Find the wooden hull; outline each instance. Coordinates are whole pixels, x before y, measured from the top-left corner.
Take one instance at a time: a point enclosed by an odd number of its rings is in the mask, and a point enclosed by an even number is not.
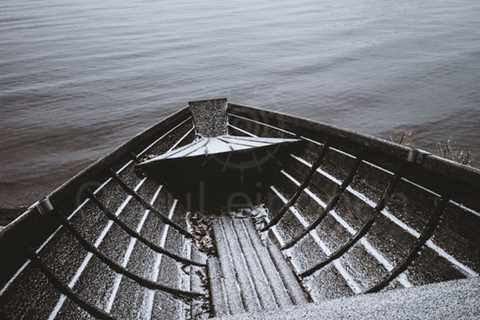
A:
[[[242,192],[252,198],[249,214],[240,213],[245,220],[228,220],[232,213],[199,206],[190,207],[180,192],[157,178],[135,174],[136,160],[150,154],[158,154],[193,141],[196,128],[190,109],[185,107],[138,136],[83,171],[39,202],[0,232],[0,248],[2,257],[0,317],[7,319],[34,318],[113,318],[172,319],[230,315],[248,311],[259,312],[307,302],[319,303],[332,299],[401,288],[408,288],[444,281],[478,277],[480,270],[480,172],[421,151],[323,124],[246,106],[228,104],[226,114],[228,133],[232,135],[297,138],[304,140],[303,148],[282,155],[281,165],[272,173],[251,175],[249,184],[237,184],[235,192]],[[190,201],[198,204],[204,195],[192,193]],[[234,190],[223,190],[228,195]]]

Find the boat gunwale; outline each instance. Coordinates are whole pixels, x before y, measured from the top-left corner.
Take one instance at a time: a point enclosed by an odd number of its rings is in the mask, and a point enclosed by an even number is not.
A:
[[[301,138],[311,139],[314,135],[319,143],[325,143],[355,157],[361,156],[362,160],[380,167],[384,170],[391,171],[403,163],[409,165],[408,175],[403,175],[407,179],[417,178],[421,174],[430,174],[430,178],[435,178],[430,183],[425,185],[423,181],[419,182],[413,179],[414,182],[429,190],[433,186],[446,185],[458,191],[450,193],[452,200],[475,212],[480,212],[480,200],[472,196],[476,190],[480,190],[480,169],[468,166],[443,158],[420,149],[400,144],[380,138],[316,121],[290,115],[280,112],[239,104],[227,103],[227,115],[259,123],[261,125],[268,126],[275,130],[294,135]],[[277,127],[274,123],[268,122],[269,119],[298,129],[302,132],[293,132],[283,127]],[[342,149],[342,142],[346,142],[349,148],[346,150]],[[461,193],[469,190],[467,196],[467,202]],[[382,163],[382,160],[390,160],[390,167],[388,162]],[[352,153],[349,149],[355,149],[356,153]],[[434,190],[437,194],[441,192]],[[319,135],[322,139],[318,139]]]
[[[445,165],[454,167],[469,173],[478,175],[477,179],[480,179],[480,169],[478,168],[462,164],[454,161],[431,153],[422,149],[404,145],[378,137],[356,131],[343,128],[338,126],[330,125],[320,121],[315,121],[301,117],[292,115],[279,111],[239,104],[232,103],[228,103],[227,114],[247,118],[233,112],[243,109],[244,113],[248,115],[254,115],[255,111],[272,116],[279,116],[284,119],[304,122],[308,124],[308,128],[319,132],[323,132],[334,135],[344,139],[352,138],[352,141],[356,142],[370,149],[378,150],[390,154],[400,160],[409,161],[408,156],[412,149],[424,153],[424,158],[416,162],[428,169],[434,170],[435,166],[429,163],[428,159],[432,162],[439,162]],[[257,119],[249,118],[249,120],[260,122],[265,125],[275,126],[267,122],[263,122]],[[339,151],[350,155],[355,156],[346,151],[339,149]],[[286,133],[291,131],[278,127]],[[312,139],[305,136],[306,140]],[[290,132],[294,135],[298,136],[296,133]],[[316,143],[321,143],[321,141],[316,141]],[[333,144],[331,147],[334,148]]]

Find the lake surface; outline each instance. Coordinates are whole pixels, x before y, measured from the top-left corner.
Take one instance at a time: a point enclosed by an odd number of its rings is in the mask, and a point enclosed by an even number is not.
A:
[[[432,149],[437,141],[451,139],[461,147],[471,149],[479,165],[480,155],[480,0],[407,0],[401,1],[379,0],[231,0],[122,1],[118,0],[1,0],[0,9],[0,207],[29,204],[93,161],[133,135],[157,122],[162,116],[190,100],[224,95],[231,101],[273,109],[384,137],[401,130],[413,132],[412,139],[417,145]]]

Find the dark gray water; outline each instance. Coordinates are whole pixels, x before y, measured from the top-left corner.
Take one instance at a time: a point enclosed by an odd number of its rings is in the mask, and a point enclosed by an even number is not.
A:
[[[450,139],[471,150],[480,159],[480,1],[476,0],[334,0],[233,0],[122,1],[118,0],[1,0],[0,8],[0,206],[12,206],[32,201],[123,141],[154,123],[163,115],[189,100],[214,96],[226,96],[232,101],[274,109],[385,137],[395,130],[412,130],[416,143],[431,149],[436,141]]]

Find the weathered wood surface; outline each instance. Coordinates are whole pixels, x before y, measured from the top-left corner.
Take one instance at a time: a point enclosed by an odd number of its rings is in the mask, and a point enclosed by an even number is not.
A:
[[[215,243],[217,248],[218,256],[209,258],[209,274],[212,292],[214,314],[218,316],[236,314],[242,312],[251,312],[281,308],[287,305],[308,303],[307,295],[299,284],[298,280],[278,248],[271,243],[267,244],[261,240],[250,219],[240,219],[227,216],[222,216],[215,221],[214,226]]]
[[[221,218],[213,226],[218,255],[207,258],[192,244],[186,218],[190,207],[174,196],[165,182],[135,173],[134,167],[137,157],[162,153],[191,142],[196,133],[206,132],[207,119],[200,126],[187,108],[180,110],[86,169],[49,195],[56,212],[65,216],[80,234],[81,241],[65,228],[58,228],[59,222],[51,212],[41,215],[35,206],[0,233],[0,249],[3,256],[0,283],[2,301],[0,318],[88,318],[96,309],[100,317],[163,319],[205,317],[207,296],[213,302],[213,315],[227,315],[283,308],[287,305],[303,303],[310,299],[317,302],[374,291],[413,287],[442,281],[478,277],[480,270],[480,224],[479,171],[404,146],[330,126],[255,108],[229,104],[227,114],[210,123],[228,127],[228,133],[243,136],[298,138],[304,141],[302,148],[286,152],[273,173],[261,170],[255,173],[253,182],[269,182],[253,190],[243,190],[245,195],[253,196],[265,219],[265,233],[259,233],[248,219]],[[158,284],[157,289],[170,288],[201,294],[202,298],[185,301],[164,290],[153,290],[147,286]],[[42,264],[25,262],[24,243],[36,250]],[[95,196],[105,208],[87,198],[90,189],[96,189]],[[126,185],[110,177],[112,168]],[[71,290],[75,296],[65,297],[61,288]],[[224,109],[225,99],[215,103],[218,110]],[[50,270],[55,279],[47,279],[45,270]],[[198,266],[189,265],[190,260],[201,261]],[[95,253],[82,240],[94,245]],[[450,312],[459,311],[452,304]],[[135,190],[134,196],[125,190]]]

